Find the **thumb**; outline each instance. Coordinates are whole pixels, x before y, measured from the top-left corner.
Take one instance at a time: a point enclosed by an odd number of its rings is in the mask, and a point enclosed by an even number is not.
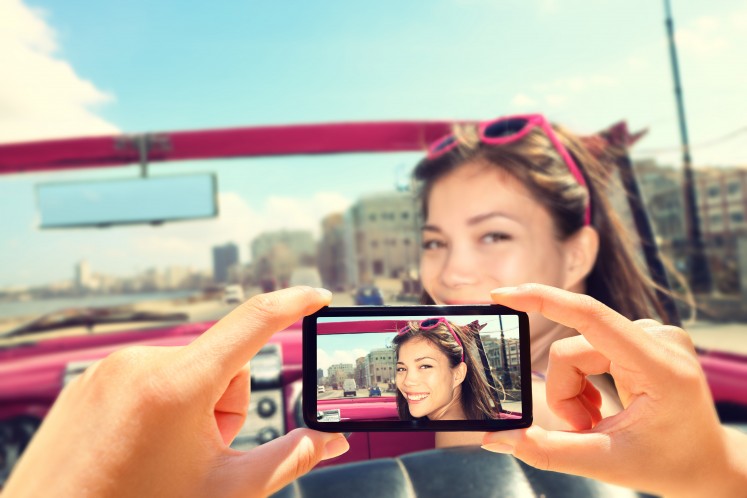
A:
[[[526,429],[522,429],[489,433],[485,435],[482,447],[489,451],[511,454],[531,466],[540,469],[599,478],[608,474],[613,459],[611,439],[609,434],[594,432],[581,433],[557,431],[547,431],[538,426],[532,426]]]
[[[341,455],[349,449],[349,445],[343,434],[319,432],[303,428],[294,430],[288,434],[245,453],[230,456],[228,465],[220,466],[217,489],[223,489],[222,496],[268,496],[310,471],[320,461]]]

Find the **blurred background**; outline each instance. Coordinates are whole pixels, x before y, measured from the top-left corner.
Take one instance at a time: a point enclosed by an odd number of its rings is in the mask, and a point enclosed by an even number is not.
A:
[[[421,119],[486,119],[504,114],[539,112],[577,132],[589,135],[624,119],[632,131],[647,130],[630,152],[660,250],[695,289],[698,314],[687,326],[700,346],[747,352],[747,169],[743,147],[747,144],[747,55],[747,6],[741,1],[686,2],[546,0],[519,2],[460,0],[358,4],[334,1],[295,5],[234,1],[211,4],[181,1],[127,2],[0,0],[0,144],[53,138],[295,123]],[[335,304],[411,303],[418,298],[419,215],[408,177],[420,153],[192,161],[150,166],[152,176],[199,171],[216,174],[218,217],[207,220],[102,229],[42,230],[35,190],[44,183],[123,179],[139,176],[139,166],[0,176],[0,331],[8,331],[48,313],[87,306],[135,309],[198,320],[216,319],[251,294],[296,284],[322,285],[335,291]],[[689,157],[683,156],[683,125],[687,131]],[[673,76],[674,45],[679,82]],[[689,191],[697,201],[688,210]],[[693,173],[687,182],[686,163]]]

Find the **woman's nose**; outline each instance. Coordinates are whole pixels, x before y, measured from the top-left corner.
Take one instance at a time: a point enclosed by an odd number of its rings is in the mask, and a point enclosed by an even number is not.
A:
[[[414,372],[410,372],[408,371],[405,375],[404,382],[403,380],[404,385],[409,386],[413,386],[417,384],[417,376]]]
[[[477,278],[476,268],[475,270],[476,259],[469,249],[459,244],[454,244],[447,252],[441,271],[440,279],[445,286],[452,287],[475,284]]]

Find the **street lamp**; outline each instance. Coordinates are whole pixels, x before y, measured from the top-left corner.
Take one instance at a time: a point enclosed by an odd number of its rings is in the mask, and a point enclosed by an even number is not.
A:
[[[504,389],[513,389],[511,377],[508,369],[508,365],[505,340],[501,316],[498,315],[500,331],[501,343],[502,366],[501,381]]]
[[[706,293],[710,292],[712,285],[699,224],[699,217],[696,199],[694,180],[686,122],[682,90],[680,79],[677,55],[674,37],[674,28],[671,10],[670,0],[664,0],[666,13],[666,23],[674,83],[683,155],[683,188],[685,211],[685,218],[688,246],[688,272],[691,289],[696,293]]]

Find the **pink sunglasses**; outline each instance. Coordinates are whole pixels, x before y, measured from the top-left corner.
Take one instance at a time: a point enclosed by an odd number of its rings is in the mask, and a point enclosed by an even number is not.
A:
[[[443,317],[436,318],[430,318],[422,320],[419,324],[421,330],[430,330],[438,326],[439,324],[444,323],[456,341],[462,349],[461,361],[464,362],[464,347],[461,341],[456,334],[447,320]],[[404,334],[409,330],[411,330],[409,325],[407,325],[398,330],[398,335],[400,336]]]
[[[482,143],[499,146],[514,142],[526,136],[533,128],[538,127],[542,129],[566,164],[570,172],[579,184],[588,190],[587,184],[580,170],[553,130],[550,124],[544,116],[537,114],[501,117],[494,120],[479,123],[479,138]],[[427,154],[427,159],[432,160],[441,157],[457,147],[459,142],[453,134],[448,134],[434,142],[429,148]],[[585,211],[584,224],[588,226],[591,221],[591,205],[588,201]]]

